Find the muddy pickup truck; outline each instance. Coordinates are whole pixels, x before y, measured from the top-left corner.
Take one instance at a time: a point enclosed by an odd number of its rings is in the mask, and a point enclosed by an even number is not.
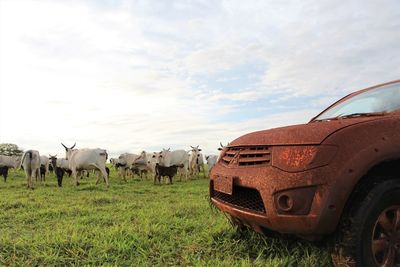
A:
[[[308,240],[315,240],[334,236],[333,261],[336,265],[365,266],[400,266],[400,80],[357,91],[337,101],[311,120],[310,123],[254,132],[241,136],[222,149],[219,160],[211,172],[210,187],[211,202],[218,208],[229,215],[232,222],[240,228],[247,227],[262,233],[276,232],[295,235]]]

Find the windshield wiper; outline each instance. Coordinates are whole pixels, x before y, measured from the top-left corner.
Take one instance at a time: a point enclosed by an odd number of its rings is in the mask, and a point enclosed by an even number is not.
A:
[[[382,116],[386,114],[386,112],[372,112],[370,113],[355,113],[343,115],[339,116],[339,118],[348,118],[361,117],[378,116]]]
[[[337,116],[329,118],[319,119],[314,120],[314,122],[317,121],[327,121],[343,119],[348,118],[364,117],[375,116],[382,116],[386,114],[388,112],[372,112],[368,113],[359,113],[345,114],[341,114]]]

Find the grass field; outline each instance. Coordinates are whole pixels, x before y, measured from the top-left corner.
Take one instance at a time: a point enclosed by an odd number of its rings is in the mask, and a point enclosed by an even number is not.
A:
[[[143,181],[131,179],[126,183],[121,181],[113,170],[110,176],[111,185],[108,189],[104,184],[94,185],[95,177],[85,178],[78,188],[73,187],[71,177],[64,178],[63,187],[58,189],[55,176],[51,173],[45,184],[35,183],[35,190],[26,190],[23,172],[11,170],[7,184],[0,180],[0,265],[32,266],[43,265],[49,266],[58,265],[173,266],[331,266],[330,257],[325,249],[316,247],[308,242],[268,238],[253,232],[238,233],[229,223],[223,214],[210,208],[208,200],[208,179],[191,180],[187,182],[176,182],[172,185],[153,185],[151,180]]]

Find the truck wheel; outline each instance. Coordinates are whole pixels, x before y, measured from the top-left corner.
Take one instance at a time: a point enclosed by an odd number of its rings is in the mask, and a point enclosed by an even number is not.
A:
[[[352,206],[349,213],[343,217],[337,237],[336,243],[333,250],[332,257],[335,266],[383,266],[387,267],[392,266],[400,266],[400,180],[388,180],[375,185],[371,190],[364,193],[365,198],[360,198],[351,204]]]

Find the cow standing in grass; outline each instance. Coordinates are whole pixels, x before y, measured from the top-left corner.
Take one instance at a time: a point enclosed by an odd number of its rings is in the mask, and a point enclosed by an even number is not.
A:
[[[157,162],[155,168],[154,184],[156,184],[158,180],[159,185],[161,182],[161,177],[163,177],[165,176],[169,178],[169,183],[172,184],[172,179],[177,173],[178,167],[183,167],[183,165],[178,166],[176,165],[170,166],[168,167],[160,166]]]
[[[27,187],[33,189],[33,186],[32,175],[34,175],[36,179],[40,176],[40,155],[38,151],[34,150],[28,150],[23,154],[21,162],[21,167],[23,167],[26,176],[27,182]]]
[[[19,156],[10,156],[0,155],[0,167],[5,167],[17,169],[21,164],[21,157]]]
[[[8,181],[7,180],[8,174],[8,170],[11,168],[17,169],[20,166],[21,162],[20,163],[21,157],[19,156],[10,156],[0,155],[0,176],[3,176],[4,178],[4,182]]]
[[[123,153],[118,157],[116,165],[119,171],[119,175],[122,176],[123,180],[126,181],[127,181],[126,177],[127,173],[127,171],[130,172],[130,169],[134,163],[134,162],[141,156],[136,154],[130,153]]]
[[[189,163],[190,175],[195,177],[198,176],[199,173],[202,169],[203,171],[204,178],[205,176],[204,163],[203,156],[200,152],[202,151],[200,150],[199,145],[195,147],[191,146],[191,153],[189,157]]]
[[[80,185],[79,184],[79,178],[83,170],[98,170],[101,174],[108,188],[109,182],[105,164],[108,156],[106,150],[98,148],[94,149],[72,149],[75,147],[75,143],[71,148],[66,147],[65,145],[61,143],[64,147],[66,151],[66,157],[69,161],[69,168],[71,169],[73,177],[74,177],[76,186]],[[100,179],[100,176],[98,176],[96,183],[97,185]]]
[[[47,156],[43,155],[41,155],[40,158],[40,181],[45,181],[45,177],[49,172],[49,158]]]
[[[184,150],[178,150],[170,151],[170,149],[164,149],[159,153],[157,155],[158,159],[157,162],[160,166],[167,167],[174,166],[172,165],[181,166],[179,169],[182,170],[184,176],[187,181],[188,177],[189,157],[189,156],[187,152]]]
[[[138,164],[142,167],[138,169],[142,171],[143,172],[144,171],[153,175],[155,174],[155,167],[157,162],[158,154],[155,152],[151,153],[145,152],[147,151],[142,151],[138,158],[135,161],[133,165],[134,166]]]

